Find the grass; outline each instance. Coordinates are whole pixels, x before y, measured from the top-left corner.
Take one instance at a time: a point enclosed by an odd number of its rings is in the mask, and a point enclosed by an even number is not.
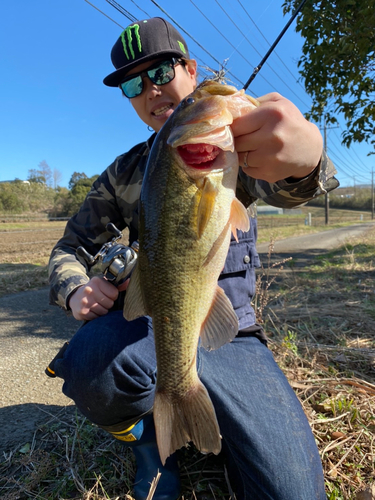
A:
[[[375,227],[362,238],[312,261],[306,267],[300,268],[287,258],[281,262],[272,262],[272,255],[258,274],[257,295],[254,303],[259,321],[263,322],[270,341],[270,348],[300,400],[311,426],[321,455],[325,476],[327,496],[329,500],[374,500],[369,488],[375,487]],[[73,411],[66,415],[57,415],[35,432],[33,442],[23,444],[0,459],[0,497],[5,500],[33,498],[37,499],[130,500],[134,464],[131,452]],[[224,465],[218,457],[204,457],[192,448],[179,452],[183,484],[183,499],[227,499],[231,497],[230,486],[226,478]]]
[[[41,220],[36,222],[32,221],[8,222],[0,222],[0,232],[22,230],[31,230],[52,229],[61,229],[62,233],[66,225],[66,221],[55,221]]]
[[[320,452],[325,474],[327,495],[330,500],[347,500],[361,497],[361,491],[374,485],[375,461],[375,277],[375,227],[366,236],[312,261],[310,265],[302,269],[284,262],[273,263],[270,256],[268,266],[258,275],[258,295],[256,305],[258,309],[258,319],[263,322],[270,339],[270,346],[277,360],[298,396],[310,421]],[[262,294],[267,296],[262,303]],[[362,497],[371,499],[375,496]]]
[[[132,500],[131,487],[135,471],[134,459],[130,449],[111,437],[107,433],[96,427],[79,414],[72,411],[69,415],[57,416],[35,431],[33,442],[25,445],[13,453],[9,453],[0,464],[0,491],[2,500],[34,498],[39,499]],[[200,499],[229,498],[224,466],[220,458],[204,456],[191,448],[178,451],[184,495],[184,499]]]

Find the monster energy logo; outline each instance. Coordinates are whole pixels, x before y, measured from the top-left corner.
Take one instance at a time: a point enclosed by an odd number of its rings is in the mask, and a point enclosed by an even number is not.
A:
[[[139,32],[139,27],[138,23],[133,25],[129,26],[123,31],[121,35],[121,39],[125,55],[127,59],[135,59],[135,54],[133,48],[133,32],[136,41],[138,49],[141,54],[142,50],[142,46],[140,37]],[[130,56],[129,54],[130,51]]]

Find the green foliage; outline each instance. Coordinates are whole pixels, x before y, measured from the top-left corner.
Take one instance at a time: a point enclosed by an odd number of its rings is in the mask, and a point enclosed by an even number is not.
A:
[[[300,32],[305,41],[303,47],[303,54],[299,62],[300,73],[305,81],[305,89],[314,101],[308,117],[318,121],[324,117],[328,123],[336,123],[336,113],[343,113],[348,128],[343,135],[343,142],[348,148],[352,142],[368,141],[374,148],[369,154],[375,154],[375,105],[374,99],[375,91],[375,81],[373,74],[375,67],[375,0],[345,0],[327,1],[315,0],[306,3],[297,19],[296,31]],[[292,10],[301,2],[298,0],[284,0],[284,13]]]
[[[98,177],[98,174],[89,178],[86,174],[74,172],[69,182],[70,190],[66,188],[57,186],[54,189],[47,184],[52,182],[52,177],[48,173],[48,165],[41,161],[42,170],[35,169],[29,170],[28,183],[18,180],[12,182],[0,183],[0,212],[4,214],[16,214],[42,212],[48,213],[51,217],[69,217],[78,211],[91,187],[93,183]],[[55,181],[59,171],[54,171]],[[46,178],[49,182],[44,182]]]
[[[99,176],[95,175],[89,178],[83,173],[74,172],[69,182],[70,191],[66,190],[64,191],[60,189],[55,200],[55,206],[59,206],[58,214],[61,216],[72,216],[77,212],[84,201],[86,196],[90,190],[93,183]]]
[[[298,353],[297,338],[297,333],[293,331],[288,329],[286,334],[284,337],[282,344],[283,346],[293,352],[293,354],[297,355]]]
[[[68,185],[70,190],[76,186],[79,182],[85,182],[85,180],[88,180],[87,174],[83,173],[74,172],[71,177]]]
[[[46,183],[46,179],[39,171],[35,169],[31,169],[30,171],[29,169],[28,180],[29,182],[36,183],[44,184]]]
[[[24,205],[19,197],[15,193],[11,191],[6,188],[6,184],[0,186],[0,210],[12,213],[20,213],[24,210]]]
[[[372,205],[371,189],[353,189],[353,195],[349,197],[344,196],[346,195],[341,196],[340,193],[334,192],[330,193],[329,198],[329,204],[331,208],[343,209],[350,210],[367,211],[371,211]],[[307,203],[312,206],[325,206],[325,201],[324,197],[319,197]]]

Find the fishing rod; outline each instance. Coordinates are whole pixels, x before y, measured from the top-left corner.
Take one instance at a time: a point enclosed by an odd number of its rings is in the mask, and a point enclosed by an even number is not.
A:
[[[242,89],[246,90],[254,79],[264,64],[279,42],[293,21],[303,7],[307,0],[302,0],[300,4],[297,8],[288,22],[278,36],[266,54],[261,61],[258,66],[255,67],[252,74]]]

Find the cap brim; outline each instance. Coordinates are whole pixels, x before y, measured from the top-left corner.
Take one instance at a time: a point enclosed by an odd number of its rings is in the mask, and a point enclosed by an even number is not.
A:
[[[171,50],[164,51],[140,58],[133,62],[115,71],[104,78],[103,82],[106,86],[113,87],[118,87],[129,71],[135,67],[145,62],[165,56],[184,58],[189,58],[189,54],[187,53],[183,55],[179,52]]]

